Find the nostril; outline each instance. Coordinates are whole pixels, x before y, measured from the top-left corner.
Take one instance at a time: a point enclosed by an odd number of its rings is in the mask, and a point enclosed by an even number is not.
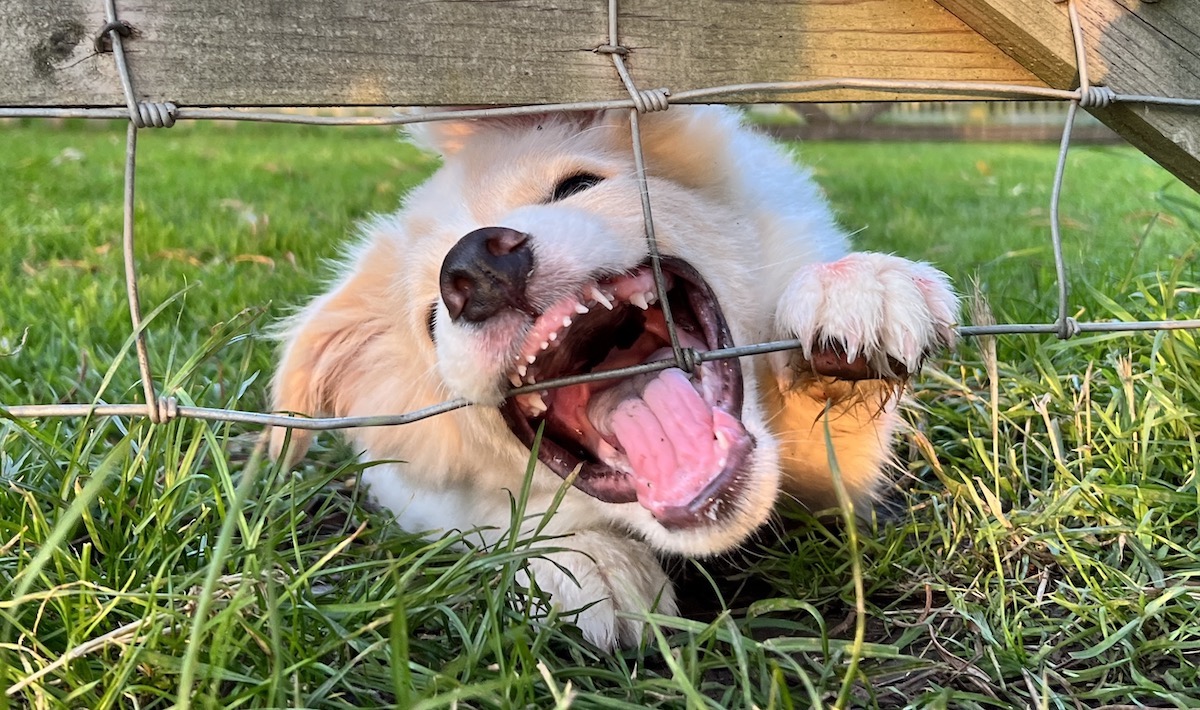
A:
[[[500,228],[495,234],[488,235],[485,243],[490,254],[497,257],[508,255],[525,245],[529,235],[513,230]]]
[[[458,320],[467,304],[473,290],[471,280],[464,278],[454,278],[448,290],[443,284],[442,291],[442,296],[452,320]]]
[[[501,227],[487,227],[472,231],[460,239],[447,254],[442,265],[439,284],[443,300],[452,319],[478,323],[490,318],[507,308],[530,311],[525,292],[533,267],[533,254],[528,242],[528,234]]]

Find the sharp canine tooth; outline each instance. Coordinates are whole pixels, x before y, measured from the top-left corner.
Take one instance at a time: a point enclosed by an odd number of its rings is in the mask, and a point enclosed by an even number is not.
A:
[[[572,319],[568,316],[569,317],[564,317],[562,323],[562,327],[565,328],[569,327],[573,323]]]
[[[635,293],[629,297],[629,302],[643,310],[647,310],[649,305],[644,294],[640,293]]]
[[[536,393],[528,396],[528,403],[532,411],[537,415],[539,415],[547,411],[547,407],[540,393]]]
[[[591,286],[591,297],[597,301],[600,304],[604,306],[609,310],[613,310],[613,303],[604,294],[600,289],[595,286]]]
[[[526,360],[528,364],[533,364],[536,360],[536,356],[534,355],[526,355]]]
[[[524,364],[522,364],[517,367],[517,372],[519,376],[523,378],[527,373],[527,366]]]
[[[591,310],[587,306],[581,303],[577,303],[575,307],[576,313],[581,315],[586,314]]]
[[[658,298],[656,291],[648,291],[644,294],[648,304],[653,304],[657,302]]]
[[[519,374],[515,373],[509,373],[508,377],[511,384],[515,387],[521,386],[522,382],[521,378],[523,375],[523,373]],[[525,369],[523,366],[517,369],[521,370]]]

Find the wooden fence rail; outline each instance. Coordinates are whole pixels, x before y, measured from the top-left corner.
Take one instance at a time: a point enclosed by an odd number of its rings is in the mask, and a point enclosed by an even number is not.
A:
[[[617,98],[626,95],[608,57],[592,51],[608,42],[608,3],[601,0],[254,0],[118,0],[117,11],[133,32],[126,44],[138,99],[190,106],[251,106],[419,105],[556,103]],[[620,0],[617,16],[620,40],[635,80],[642,88],[688,89],[728,84],[837,77],[977,81],[1072,89],[1077,82],[1071,33],[1064,4],[1040,0]],[[0,0],[0,107],[108,107],[125,105],[112,57],[94,45],[104,19],[102,0]],[[1120,93],[1200,98],[1200,3],[1192,1],[1078,0],[1092,78]],[[1092,113],[1191,185],[1200,188],[1200,114],[1191,109],[1116,104]],[[751,102],[946,99],[948,94],[845,89],[798,94],[743,94],[732,99]]]

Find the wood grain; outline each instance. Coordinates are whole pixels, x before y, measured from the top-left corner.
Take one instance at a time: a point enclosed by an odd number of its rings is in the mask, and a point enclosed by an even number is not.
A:
[[[255,0],[118,0],[118,14],[137,30],[127,44],[136,91],[141,100],[172,101],[185,106],[276,106],[506,104],[583,101],[626,97],[608,58],[590,51],[607,41],[607,3],[602,0],[341,0]],[[736,83],[839,77],[988,81],[1042,86],[1042,82],[932,0],[621,0],[619,24],[622,43],[632,50],[628,62],[639,87],[678,90]],[[93,53],[92,38],[103,23],[101,0],[0,0],[0,106],[121,106],[123,100],[111,55]],[[738,100],[889,100],[916,95],[860,90],[791,95],[740,96]]]
[[[1134,0],[1083,0],[1077,3],[1085,39],[1091,83],[1106,85],[1118,93],[1200,98],[1200,3],[1184,1],[1145,3]],[[938,0],[949,10],[1054,88],[1074,88],[1078,82],[1066,5],[1042,0]],[[1192,187],[1200,191],[1200,109],[1173,108],[1131,104],[1115,104],[1106,108],[1089,109],[1096,117]]]

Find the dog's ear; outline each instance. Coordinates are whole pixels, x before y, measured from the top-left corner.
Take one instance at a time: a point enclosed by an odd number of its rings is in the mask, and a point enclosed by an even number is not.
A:
[[[476,133],[479,127],[479,121],[449,119],[408,124],[404,131],[406,138],[418,148],[444,156],[450,156],[460,151],[470,137]],[[468,106],[458,106],[456,107],[437,107],[412,109],[412,113],[419,116],[434,113],[468,110],[484,107]]]
[[[573,112],[542,112],[475,119],[447,119],[408,124],[405,131],[410,142],[422,149],[448,157],[457,153],[475,136],[483,132],[493,130],[504,130],[515,131],[532,129],[546,122],[566,122],[582,131],[619,116],[625,112],[592,111],[577,111]],[[414,114],[419,115],[490,108],[485,106],[455,106],[451,107],[423,108],[413,109]]]
[[[386,312],[386,299],[390,282],[388,274],[396,267],[386,245],[375,244],[363,250],[336,287],[291,318],[282,329],[282,357],[272,385],[272,410],[311,416],[346,416],[350,411],[372,370],[361,363],[367,345],[390,328]],[[269,452],[273,459],[282,459],[289,467],[301,459],[311,444],[313,431],[274,426],[270,431]]]
[[[740,142],[748,133],[741,127],[742,115],[737,110],[715,105],[673,107],[666,111],[647,114],[640,121],[642,143],[647,165],[653,173],[694,189],[704,189],[715,184],[724,184],[741,148]]]

